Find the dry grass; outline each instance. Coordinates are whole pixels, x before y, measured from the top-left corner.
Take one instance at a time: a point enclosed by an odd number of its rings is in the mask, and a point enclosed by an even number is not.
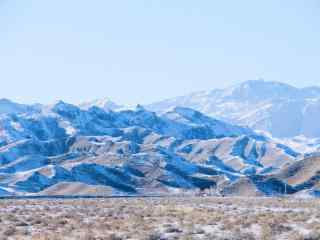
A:
[[[320,239],[320,201],[313,200],[251,198],[181,198],[159,199],[98,199],[86,200],[82,199],[74,200],[6,200],[0,201],[0,239],[25,239],[48,240],[63,239],[92,240],[97,239],[106,240],[135,239],[148,240],[171,239],[258,239]]]

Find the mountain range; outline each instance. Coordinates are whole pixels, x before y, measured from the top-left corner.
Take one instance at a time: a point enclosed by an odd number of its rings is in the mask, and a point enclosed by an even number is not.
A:
[[[159,113],[165,112],[177,106],[192,108],[213,117],[236,124],[248,126],[254,129],[271,133],[273,137],[282,138],[290,138],[302,135],[311,138],[320,138],[320,127],[319,123],[320,113],[320,87],[297,88],[283,83],[260,80],[252,80],[224,89],[217,89],[210,91],[196,92],[188,95],[162,101],[148,105],[146,108]]]
[[[319,89],[315,88],[296,89],[285,84],[261,81],[250,81],[229,89],[198,93],[149,105],[144,107],[140,105],[133,109],[127,109],[107,99],[90,102],[77,106],[60,101],[52,105],[27,105],[15,103],[6,99],[0,100],[0,195],[70,195],[88,194],[92,195],[143,194],[170,194],[192,192],[200,190],[210,190],[220,195],[269,196],[288,194],[295,196],[319,196],[320,176],[318,147],[319,141],[307,137],[317,137],[316,131],[310,135],[302,133],[307,129],[301,128],[299,134],[289,133],[290,125],[276,134],[272,132],[280,128],[280,115],[284,121],[292,116],[276,110],[282,104],[288,104],[296,110],[289,109],[288,112],[298,113],[301,106],[297,104],[290,105],[290,101],[300,101],[307,105],[317,101]],[[264,129],[257,118],[265,113],[264,123],[270,120],[272,128]],[[307,141],[310,152],[306,153],[303,146]],[[285,125],[298,124],[291,119]],[[319,127],[309,125],[308,131]],[[313,114],[315,118],[312,123],[316,123],[317,116]],[[311,117],[305,111],[305,118]],[[273,117],[269,114],[281,114]],[[251,124],[250,119],[255,122]],[[296,137],[290,136],[305,135]]]

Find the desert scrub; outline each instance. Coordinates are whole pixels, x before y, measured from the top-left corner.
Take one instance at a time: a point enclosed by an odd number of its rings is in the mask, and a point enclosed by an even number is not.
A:
[[[268,198],[195,198],[188,197],[184,198],[172,198],[164,199],[160,198],[140,199],[103,199],[47,200],[5,200],[0,202],[1,215],[0,234],[12,239],[55,239],[79,240],[84,239],[140,239],[144,240],[153,239],[260,239],[317,239],[320,231],[320,201],[312,199],[301,200]]]

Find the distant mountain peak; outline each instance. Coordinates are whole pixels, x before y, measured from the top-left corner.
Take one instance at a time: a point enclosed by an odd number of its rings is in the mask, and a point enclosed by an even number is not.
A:
[[[314,87],[298,88],[282,82],[267,81],[263,79],[246,81],[228,88],[208,91],[196,92],[188,95],[170,99],[149,105],[147,108],[158,113],[164,113],[170,111],[176,107],[184,107],[191,108],[212,117],[239,125],[249,126],[254,129],[269,132],[275,137],[281,138],[286,137],[292,137],[303,134],[309,137],[320,137],[320,126],[317,121],[320,116],[320,87]]]
[[[65,102],[62,100],[58,100],[58,101],[54,103],[54,107],[61,107],[61,108],[73,106],[73,107],[77,107],[75,105]]]
[[[81,110],[75,105],[67,103],[61,100],[60,100],[54,104],[52,108],[53,111],[58,113],[61,112],[73,112]]]
[[[299,89],[296,88],[285,83],[276,82],[272,81],[267,81],[263,79],[259,79],[257,80],[249,80],[242,83],[236,85],[230,88],[225,89],[224,97],[250,101],[256,101],[269,99],[280,98],[284,98],[292,96],[298,95]]]
[[[111,98],[106,97],[105,98],[97,99],[96,99],[92,101],[85,102],[80,104],[79,107],[86,110],[93,106],[95,106],[103,109],[106,111],[112,110],[111,111],[117,110],[123,108],[123,106],[117,104],[110,99]]]

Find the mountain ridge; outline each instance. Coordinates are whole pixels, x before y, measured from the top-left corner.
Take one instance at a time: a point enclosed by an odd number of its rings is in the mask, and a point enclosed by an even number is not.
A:
[[[275,137],[283,138],[304,135],[310,138],[320,137],[320,127],[314,119],[320,117],[320,87],[316,87],[296,88],[284,83],[272,82],[261,80],[251,80],[229,88],[198,92],[187,95],[158,102],[146,106],[146,108],[159,113],[166,112],[175,107],[189,107],[219,119],[240,125],[248,126],[257,130],[262,130],[270,133]],[[290,121],[292,124],[285,124]]]
[[[184,108],[177,108],[167,114],[159,115],[140,106],[133,110],[127,110],[115,112],[97,107],[90,107],[87,111],[74,105],[60,101],[37,112],[14,114],[5,114],[0,117],[1,126],[0,133],[1,144],[0,149],[0,188],[3,195],[14,194],[20,195],[39,194],[43,192],[51,192],[59,186],[64,186],[68,189],[78,186],[92,185],[104,191],[108,188],[112,194],[122,193],[133,194],[145,194],[149,192],[171,192],[215,188],[221,181],[234,182],[242,176],[271,173],[282,168],[285,164],[293,163],[300,154],[286,146],[277,143],[247,128],[229,124],[212,118],[192,109]]]
[[[320,140],[301,135],[293,137],[286,135],[293,131],[318,134],[316,129],[320,88],[315,87],[299,89],[286,84],[261,81],[249,81],[232,88],[195,93],[191,96],[186,96],[160,103],[161,110],[153,111],[151,105],[143,106],[137,104],[136,108],[110,107],[110,100],[95,101],[84,105],[75,105],[60,101],[50,105],[27,105],[16,103],[6,99],[0,100],[0,195],[36,195],[61,193],[72,194],[96,191],[109,195],[126,194],[142,195],[150,193],[173,194],[186,192],[214,190],[215,194],[235,196],[279,196],[285,194],[296,196],[318,196],[320,185],[317,165],[320,146]],[[280,136],[268,133],[271,121],[284,125],[273,125],[271,130],[280,132]],[[215,117],[205,114],[213,110]],[[262,125],[251,125],[246,123],[262,123]],[[228,116],[233,119],[226,122]],[[194,108],[187,107],[191,104]]]

